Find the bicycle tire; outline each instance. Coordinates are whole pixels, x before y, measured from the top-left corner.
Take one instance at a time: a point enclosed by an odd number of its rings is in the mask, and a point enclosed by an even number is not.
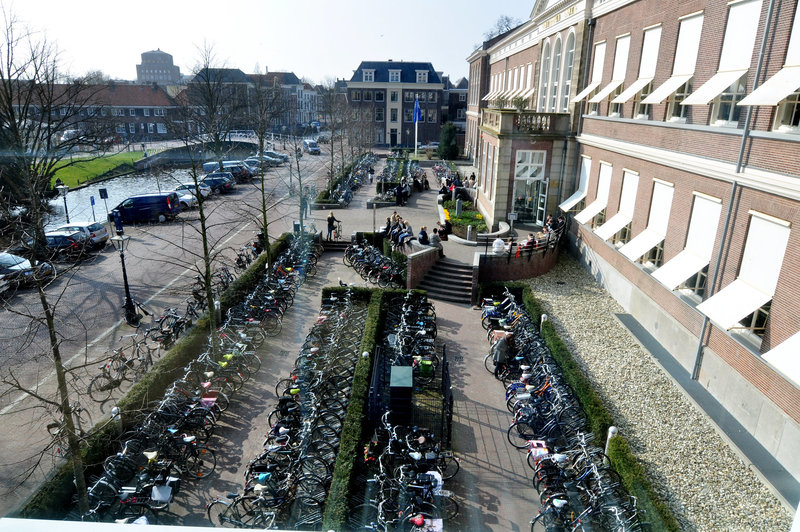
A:
[[[294,483],[296,491],[296,498],[301,497],[308,497],[323,502],[327,499],[327,489],[322,481],[318,478],[314,476],[304,474],[304,475],[298,478]]]
[[[259,507],[258,496],[246,495],[236,498],[230,505],[228,512],[229,522],[232,528],[253,528],[260,512]],[[228,527],[228,525],[223,524],[222,526]]]
[[[495,366],[493,354],[494,353],[490,352],[484,357],[484,367],[489,373],[494,374],[495,372]]]
[[[369,531],[381,530],[382,524],[379,518],[379,507],[372,503],[365,503],[357,506],[349,511],[346,523],[346,529],[354,532],[362,530]]]
[[[188,459],[185,471],[191,478],[199,479],[206,478],[215,472],[217,461],[214,451],[204,446],[197,448]]]
[[[103,403],[111,398],[114,389],[115,389],[119,386],[119,382],[115,383],[114,379],[111,379],[109,375],[104,373],[93,378],[88,387],[88,394],[92,400],[99,403]]]
[[[522,421],[513,423],[507,430],[507,438],[510,444],[517,449],[526,449],[528,440],[535,439],[536,433],[535,435],[534,427],[526,422]]]
[[[121,504],[114,514],[114,520],[127,519],[129,524],[143,517],[146,519],[146,523],[135,523],[140,524],[154,525],[158,523],[157,513],[146,504]]]
[[[455,518],[459,512],[459,506],[457,501],[452,496],[438,495],[434,495],[433,499],[433,503],[436,507],[441,518],[445,520],[449,520]]]
[[[448,480],[453,478],[460,470],[460,462],[455,456],[448,456],[439,458],[437,468],[442,476],[442,480]]]
[[[321,528],[323,513],[324,502],[311,497],[303,496],[298,496],[291,502],[290,513],[287,524],[294,530],[318,530]]]

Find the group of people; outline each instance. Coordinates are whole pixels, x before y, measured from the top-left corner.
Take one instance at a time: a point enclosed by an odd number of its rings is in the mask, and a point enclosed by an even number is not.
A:
[[[524,250],[533,250],[538,249],[543,246],[552,239],[557,238],[564,227],[566,222],[563,216],[559,216],[556,220],[552,215],[548,215],[545,222],[542,227],[542,231],[537,235],[533,233],[529,233],[527,239],[519,242],[517,254]],[[510,251],[511,245],[498,236],[492,243],[492,252],[495,254],[502,254]]]
[[[430,186],[426,173],[423,171],[417,171],[412,177],[410,181],[407,176],[403,176],[401,180],[395,188],[395,195],[396,205],[401,206],[405,206],[409,199],[413,188],[413,191],[420,193],[425,190],[429,190]]]
[[[385,237],[390,239],[393,250],[402,250],[411,245],[411,241],[415,238],[420,245],[441,247],[441,239],[438,228],[433,229],[432,234],[428,234],[427,226],[422,226],[415,237],[411,223],[403,219],[395,210],[392,215],[386,218],[386,223],[381,232]]]

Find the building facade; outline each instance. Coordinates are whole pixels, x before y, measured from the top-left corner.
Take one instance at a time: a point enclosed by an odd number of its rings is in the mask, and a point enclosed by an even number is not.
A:
[[[352,121],[360,123],[369,139],[369,144],[395,146],[401,145],[413,146],[415,133],[414,114],[415,102],[419,102],[422,117],[418,124],[418,142],[425,144],[440,139],[444,84],[441,77],[429,62],[363,61],[347,83],[347,95]]]
[[[141,64],[136,65],[137,77],[137,83],[144,84],[156,83],[160,85],[176,84],[181,81],[180,67],[174,65],[172,55],[158,49],[154,51],[145,52],[141,54]]]

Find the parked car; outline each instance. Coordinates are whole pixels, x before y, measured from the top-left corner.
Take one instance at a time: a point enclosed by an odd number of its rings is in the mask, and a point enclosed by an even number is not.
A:
[[[217,194],[229,193],[233,191],[235,187],[233,175],[229,172],[213,172],[203,178],[202,183],[210,187],[212,193]]]
[[[260,156],[252,156],[244,160],[244,164],[245,163],[252,167],[259,168],[267,168],[275,166],[280,166],[284,160],[264,155]]]
[[[238,182],[246,181],[254,176],[255,172],[246,164],[242,161],[238,160],[232,160],[228,161],[223,161],[221,171],[231,173],[234,179]],[[220,167],[218,161],[213,161],[211,162],[204,163],[203,168],[205,172],[218,172]]]
[[[83,258],[89,251],[92,247],[91,239],[80,231],[49,231],[45,233],[45,241],[44,246],[49,257],[49,260],[70,260]],[[32,237],[25,237],[22,241],[10,247],[7,251],[12,254],[22,256],[30,259],[33,255],[34,242]]]
[[[321,151],[316,141],[309,139],[305,139],[302,143],[302,147],[304,152],[314,155],[320,155]]]
[[[97,248],[101,248],[105,246],[108,240],[109,236],[108,230],[104,224],[100,222],[92,222],[87,221],[83,222],[75,222],[58,227],[55,231],[68,232],[82,232],[86,237],[90,239],[92,246]]]
[[[269,157],[282,160],[284,162],[289,162],[290,158],[288,154],[280,153],[275,151],[269,150],[265,150],[267,151],[264,151],[263,155]]]
[[[26,286],[31,285],[38,279],[46,281],[55,277],[56,271],[54,266],[48,262],[39,262],[34,265],[26,258],[9,253],[0,253],[0,294],[9,289],[19,286]]]
[[[182,192],[175,191],[178,195],[181,208],[181,211],[189,210],[194,208],[197,206],[198,200],[192,192],[183,190]]]
[[[194,182],[190,183],[184,183],[175,188],[175,192],[180,195],[187,193],[195,195],[196,193],[196,188]],[[203,198],[207,197],[211,194],[211,190],[209,186],[199,182],[198,185],[199,191]]]
[[[118,211],[122,223],[132,223],[157,221],[161,223],[175,218],[181,211],[180,199],[177,193],[173,192],[157,193],[134,196],[128,198],[116,206],[109,214],[109,221],[113,224],[113,211]]]

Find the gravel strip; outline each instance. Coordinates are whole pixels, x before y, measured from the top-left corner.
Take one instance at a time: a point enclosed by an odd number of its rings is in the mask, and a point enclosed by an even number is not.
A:
[[[717,434],[711,424],[675,386],[655,360],[633,340],[625,328],[615,319],[614,314],[626,312],[572,257],[563,254],[558,267],[546,275],[528,281],[564,341],[582,367],[613,415],[614,422],[644,465],[656,489],[667,502],[685,530],[790,530],[792,516]]]

